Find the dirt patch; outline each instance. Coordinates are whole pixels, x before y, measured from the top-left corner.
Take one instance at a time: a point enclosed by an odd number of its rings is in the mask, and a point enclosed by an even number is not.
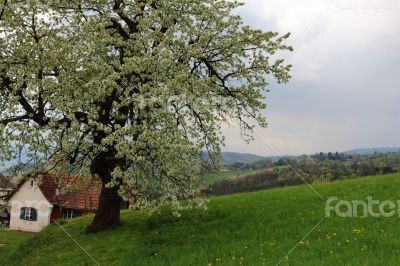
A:
[[[0,248],[4,247],[8,244],[1,244],[0,242]]]

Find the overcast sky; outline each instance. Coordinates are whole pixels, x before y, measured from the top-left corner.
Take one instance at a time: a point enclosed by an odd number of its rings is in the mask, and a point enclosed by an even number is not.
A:
[[[233,128],[225,130],[226,138],[225,151],[247,152],[263,155],[314,153],[320,151],[342,151],[354,148],[392,146],[400,147],[400,0],[336,0],[245,0],[245,6],[237,10],[246,23],[254,27],[283,33],[291,32],[292,36],[288,43],[294,47],[295,51],[287,56],[287,61],[294,65],[291,83],[284,85],[278,85],[271,82],[271,92],[266,100],[268,107],[264,112],[270,124],[267,129],[258,129],[254,141],[248,145],[241,141],[238,131]]]

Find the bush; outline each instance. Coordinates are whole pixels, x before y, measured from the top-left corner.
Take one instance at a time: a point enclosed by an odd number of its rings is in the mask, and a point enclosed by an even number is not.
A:
[[[264,172],[246,176],[231,180],[223,180],[217,181],[206,191],[208,194],[217,195],[231,194],[235,193],[248,192],[266,189],[270,188],[286,186],[291,185],[296,185],[301,183],[301,179],[293,175],[283,176],[278,177],[277,173]]]

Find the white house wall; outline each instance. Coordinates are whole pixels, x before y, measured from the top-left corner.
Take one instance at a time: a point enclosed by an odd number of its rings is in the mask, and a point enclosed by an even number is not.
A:
[[[31,180],[27,180],[11,198],[8,203],[10,210],[11,215],[10,222],[10,229],[24,231],[37,232],[41,230],[50,223],[50,218],[53,205],[47,201],[40,189],[35,185],[31,186]],[[20,219],[20,211],[22,207],[31,207],[37,209],[37,221],[29,221]]]

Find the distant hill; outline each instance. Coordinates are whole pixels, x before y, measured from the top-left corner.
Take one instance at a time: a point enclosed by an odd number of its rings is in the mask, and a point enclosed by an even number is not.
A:
[[[350,155],[365,155],[372,154],[376,152],[380,153],[399,152],[400,152],[400,147],[397,148],[393,147],[378,147],[376,148],[366,148],[354,149],[346,151],[343,153]]]
[[[222,161],[223,165],[227,165],[239,162],[244,163],[250,163],[263,159],[267,158],[265,157],[253,154],[244,153],[230,152],[223,152],[222,155]],[[203,160],[208,158],[208,154],[206,152],[202,152],[202,156]]]
[[[265,158],[265,157],[257,155],[244,153],[227,152],[223,152],[223,163],[224,165],[228,165],[236,162],[249,163],[257,161]]]

